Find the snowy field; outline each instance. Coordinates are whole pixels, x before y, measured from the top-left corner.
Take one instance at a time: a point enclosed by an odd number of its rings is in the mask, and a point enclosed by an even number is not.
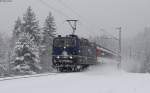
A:
[[[149,89],[150,83],[150,75],[148,74],[144,74],[128,73],[122,70],[119,70],[116,65],[117,64],[112,61],[109,61],[109,63],[102,64],[98,66],[94,66],[90,67],[87,71],[83,72],[75,73],[64,73],[52,74],[48,76],[35,77],[18,79],[2,81],[0,81],[0,93],[150,93],[150,87]]]

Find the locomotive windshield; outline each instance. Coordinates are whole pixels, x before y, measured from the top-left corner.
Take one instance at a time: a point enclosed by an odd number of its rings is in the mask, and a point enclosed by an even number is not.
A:
[[[76,43],[76,39],[71,37],[72,38],[68,37],[60,37],[62,38],[58,38],[54,39],[54,47],[75,47]]]

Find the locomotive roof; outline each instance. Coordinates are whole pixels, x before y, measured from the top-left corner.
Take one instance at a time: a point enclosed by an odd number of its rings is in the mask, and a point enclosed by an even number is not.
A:
[[[79,37],[76,35],[69,35],[63,36],[59,35],[55,38],[60,37]]]
[[[71,34],[69,35],[64,36],[58,35],[59,36],[55,38],[60,38],[71,37],[75,37],[80,39],[81,40],[85,40],[89,42],[90,43],[96,44],[94,43],[96,42],[91,42],[87,39],[82,37],[77,37],[79,36]]]

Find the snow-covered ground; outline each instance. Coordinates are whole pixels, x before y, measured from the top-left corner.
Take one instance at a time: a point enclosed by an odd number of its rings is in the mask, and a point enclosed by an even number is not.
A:
[[[54,74],[47,76],[37,77],[25,78],[12,80],[0,81],[0,93],[150,93],[150,87],[149,89],[150,83],[150,75],[148,74],[128,73],[124,71],[118,69],[115,62],[111,60],[110,60],[104,64],[100,64],[99,66],[94,66],[90,67],[87,71],[78,73],[66,73]]]

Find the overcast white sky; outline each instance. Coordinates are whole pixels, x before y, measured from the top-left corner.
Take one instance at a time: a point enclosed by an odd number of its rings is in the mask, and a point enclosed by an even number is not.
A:
[[[66,34],[71,33],[69,25],[64,21],[69,18],[67,18],[59,13],[57,11],[61,11],[67,15],[72,18],[75,18],[80,20],[78,27],[77,34],[81,36],[85,36],[86,37],[90,35],[97,35],[101,33],[99,29],[105,29],[110,33],[117,35],[115,29],[116,27],[121,26],[123,29],[123,33],[122,33],[125,38],[130,37],[134,35],[139,31],[143,31],[144,27],[149,26],[150,24],[150,0],[42,0],[44,1],[52,7],[56,9],[54,10],[51,8],[49,8],[40,2],[40,0],[11,0],[14,2],[8,3],[0,3],[0,30],[1,32],[5,32],[8,34],[12,31],[14,23],[18,16],[23,17],[21,16],[25,13],[26,9],[29,5],[32,7],[41,23],[41,25],[43,21],[48,14],[49,11],[51,11],[55,17],[56,21],[57,28],[59,34]],[[59,2],[62,1],[74,10],[75,11],[72,11],[65,6],[65,5]],[[77,16],[80,15],[81,17]]]

